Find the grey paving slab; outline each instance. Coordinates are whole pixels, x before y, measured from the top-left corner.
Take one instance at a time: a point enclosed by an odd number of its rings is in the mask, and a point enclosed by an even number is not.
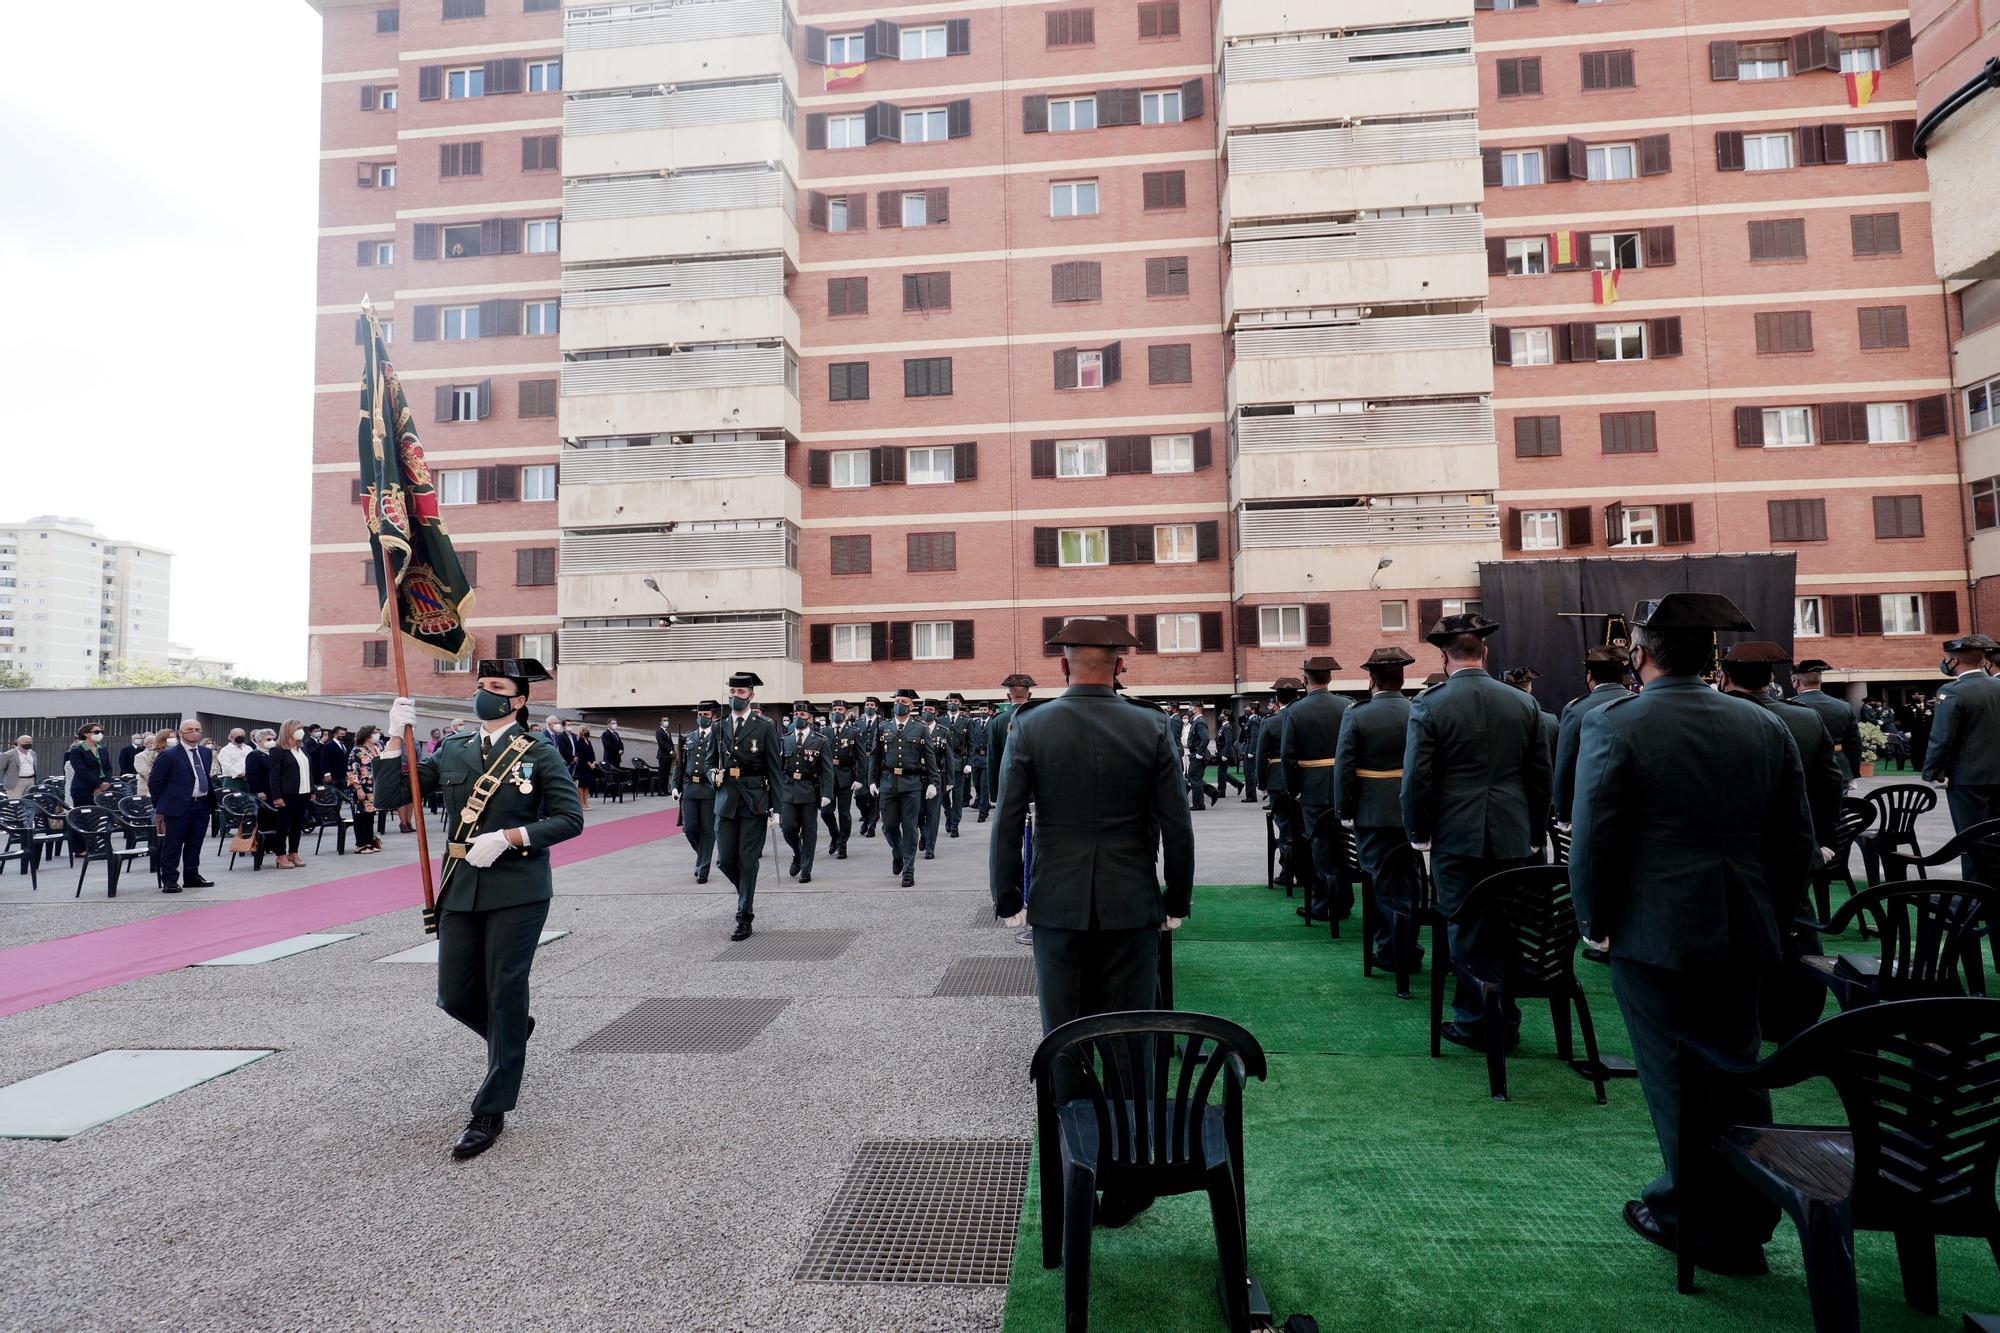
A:
[[[424,964],[435,965],[439,959],[439,943],[434,937],[426,941],[374,960],[379,963],[402,964]],[[569,932],[565,930],[545,930],[538,936],[538,947],[565,937]]]
[[[192,965],[200,967],[241,966],[259,965],[314,950],[357,937],[357,933],[317,933],[301,935],[206,960]]]
[[[105,1051],[0,1089],[0,1138],[63,1140],[165,1099],[269,1055],[270,1050],[119,1050]]]

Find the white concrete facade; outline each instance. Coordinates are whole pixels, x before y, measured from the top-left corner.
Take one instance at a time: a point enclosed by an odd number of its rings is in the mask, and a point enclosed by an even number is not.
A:
[[[170,602],[171,553],[157,547],[108,540],[87,520],[46,515],[0,526],[0,662],[30,674],[36,686],[62,688],[90,683],[115,659],[158,666],[168,660],[167,626]]]

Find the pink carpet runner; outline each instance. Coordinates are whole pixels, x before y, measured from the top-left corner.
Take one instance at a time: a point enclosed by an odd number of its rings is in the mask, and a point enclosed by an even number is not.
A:
[[[419,904],[421,893],[416,866],[406,864],[245,899],[191,908],[140,921],[0,951],[0,1017],[132,980]],[[562,866],[625,850],[680,832],[678,814],[672,810],[605,822],[553,848],[552,863]],[[152,890],[144,872],[122,878],[135,892]]]

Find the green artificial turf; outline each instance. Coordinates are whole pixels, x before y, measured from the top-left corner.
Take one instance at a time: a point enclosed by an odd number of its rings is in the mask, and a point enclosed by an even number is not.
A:
[[[1448,1044],[1441,1060],[1427,1058],[1427,976],[1414,980],[1412,1000],[1397,1001],[1390,977],[1362,978],[1357,911],[1338,943],[1302,924],[1284,895],[1258,887],[1202,887],[1174,949],[1177,1006],[1232,1018],[1256,1035],[1269,1057],[1270,1078],[1246,1093],[1246,1159],[1251,1271],[1262,1281],[1278,1320],[1304,1310],[1328,1330],[1674,1331],[1809,1329],[1811,1324],[1795,1230],[1781,1221],[1764,1279],[1700,1278],[1700,1295],[1676,1295],[1671,1257],[1629,1233],[1619,1211],[1660,1168],[1655,1141],[1636,1080],[1612,1081],[1607,1106],[1596,1106],[1589,1084],[1556,1061],[1546,1003],[1524,1001],[1523,1045],[1509,1061],[1510,1102],[1491,1101],[1482,1058]],[[1164,1199],[1124,1229],[1093,1232],[1091,1327],[1109,1333],[1220,1329],[1213,1233],[1204,1196]],[[1954,1330],[1961,1310],[2000,1310],[2000,1277],[1984,1242],[1949,1238],[1939,1241],[1942,1318],[1928,1319],[1903,1305],[1892,1236],[1865,1233],[1856,1238],[1864,1328]],[[1006,1307],[1006,1333],[1062,1329],[1061,1270],[1041,1268],[1040,1190],[1031,1171]],[[1579,963],[1604,1051],[1630,1054],[1604,967]],[[1824,1085],[1778,1094],[1777,1118],[1838,1123],[1838,1103]]]

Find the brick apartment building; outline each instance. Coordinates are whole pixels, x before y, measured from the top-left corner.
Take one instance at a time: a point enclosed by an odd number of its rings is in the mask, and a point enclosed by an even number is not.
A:
[[[1469,0],[1406,0],[1338,16],[1276,0],[842,7],[839,0],[554,5],[545,0],[313,1],[326,18],[312,674],[317,689],[386,690],[352,495],[353,321],[364,289],[386,314],[462,550],[478,555],[480,646],[558,659],[562,703],[601,710],[687,704],[745,665],[779,698],[918,688],[990,693],[1007,671],[1044,664],[1045,627],[1074,612],[1126,615],[1143,643],[1128,677],[1136,692],[1216,697],[1258,688],[1322,645],[1353,667],[1376,645],[1415,643],[1426,620],[1478,598],[1480,560],[1797,548],[1801,631],[1853,680],[1924,679],[1938,632],[1968,616],[1944,298],[1932,271],[1923,163],[1912,158],[1910,30],[1893,19],[1565,3],[1474,12]],[[1881,85],[1856,109],[1840,66],[1875,63]]]

